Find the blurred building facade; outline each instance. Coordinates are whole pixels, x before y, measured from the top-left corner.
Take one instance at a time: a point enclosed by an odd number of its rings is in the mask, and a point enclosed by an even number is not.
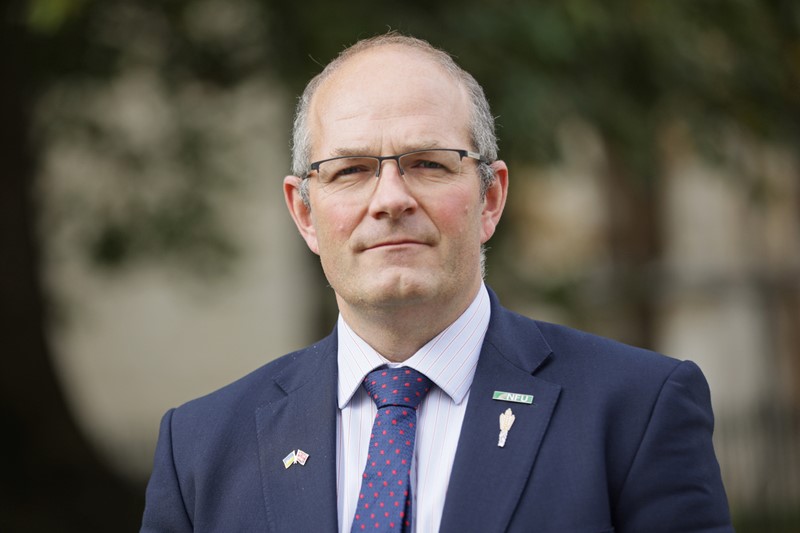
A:
[[[716,418],[715,444],[733,510],[766,509],[776,512],[795,512],[800,501],[800,208],[800,166],[796,153],[788,147],[766,145],[733,132],[725,134],[725,159],[713,163],[696,152],[682,128],[676,127],[664,136],[664,161],[656,192],[660,254],[638,277],[654,308],[654,334],[648,346],[665,354],[699,363],[709,381]],[[512,164],[510,217],[514,222],[508,248],[519,258],[515,275],[533,286],[550,287],[560,279],[569,297],[556,297],[549,303],[511,295],[512,305],[533,317],[570,324],[623,340],[642,339],[631,328],[630,314],[618,311],[627,285],[614,270],[609,243],[614,240],[610,196],[616,194],[605,176],[609,171],[601,142],[589,124],[575,123],[568,127],[562,139],[562,163],[548,168],[515,169]]]
[[[281,187],[289,162],[286,129],[291,117],[290,100],[275,85],[258,79],[227,93],[197,86],[175,95],[146,70],[136,69],[112,83],[92,91],[67,87],[43,100],[39,120],[44,124],[61,124],[65,108],[101,131],[110,131],[143,161],[131,166],[128,155],[66,129],[45,130],[48,139],[39,181],[46,284],[56,314],[49,330],[55,361],[72,409],[102,455],[129,478],[142,483],[149,476],[160,417],[169,408],[216,389],[271,360],[308,342],[317,293],[309,283],[313,265],[286,212]],[[190,131],[202,146],[202,165],[227,185],[211,192],[215,221],[232,249],[220,256],[189,253],[170,258],[167,252],[129,260],[121,267],[102,266],[88,256],[85,243],[93,236],[92,227],[108,223],[99,213],[107,211],[130,224],[137,224],[125,210],[132,204],[156,202],[182,183],[201,188],[208,186],[175,156],[175,146],[182,134],[175,127],[190,116]],[[142,216],[155,216],[166,205],[143,210]],[[192,232],[191,225],[181,221],[176,231]]]

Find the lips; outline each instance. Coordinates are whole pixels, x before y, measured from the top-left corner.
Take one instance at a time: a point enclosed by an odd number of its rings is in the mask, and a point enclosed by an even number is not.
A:
[[[365,250],[375,249],[394,246],[411,245],[425,245],[426,243],[417,240],[411,239],[394,239],[387,241],[383,241],[364,247]]]
[[[380,239],[370,240],[357,247],[357,251],[364,251],[384,248],[397,247],[408,245],[429,245],[428,241],[424,239],[402,236],[393,236],[385,239]]]

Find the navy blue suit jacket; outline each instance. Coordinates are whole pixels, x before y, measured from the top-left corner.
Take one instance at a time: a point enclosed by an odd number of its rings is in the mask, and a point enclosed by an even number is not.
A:
[[[447,494],[440,531],[589,533],[600,532],[731,532],[728,507],[712,442],[713,418],[707,384],[698,366],[560,326],[533,321],[502,308],[492,293],[491,319],[473,382]],[[275,360],[225,388],[169,411],[162,421],[152,475],[147,490],[142,532],[234,531],[251,532],[334,532],[337,528],[336,465],[337,341],[335,333],[317,344]],[[510,405],[516,417],[504,448],[498,447],[499,415]],[[533,405],[512,404],[491,399],[494,391],[533,394]],[[282,459],[298,447],[310,454],[306,465],[285,468]]]

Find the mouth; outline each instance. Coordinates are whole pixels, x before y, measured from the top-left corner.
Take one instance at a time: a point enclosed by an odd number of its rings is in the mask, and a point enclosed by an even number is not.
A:
[[[364,251],[370,250],[400,248],[404,248],[418,246],[426,246],[428,245],[424,242],[412,239],[393,239],[391,240],[383,241],[373,244],[364,247]]]

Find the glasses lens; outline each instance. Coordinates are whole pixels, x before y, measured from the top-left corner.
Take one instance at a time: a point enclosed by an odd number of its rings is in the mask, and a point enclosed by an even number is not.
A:
[[[426,180],[441,180],[452,179],[460,173],[461,161],[460,155],[457,151],[451,150],[429,150],[431,151],[414,152],[403,155],[400,159],[400,164],[407,178]]]
[[[324,162],[319,167],[319,180],[324,184],[351,185],[355,183],[368,180],[376,174],[378,163],[378,159],[367,157],[346,157]]]

